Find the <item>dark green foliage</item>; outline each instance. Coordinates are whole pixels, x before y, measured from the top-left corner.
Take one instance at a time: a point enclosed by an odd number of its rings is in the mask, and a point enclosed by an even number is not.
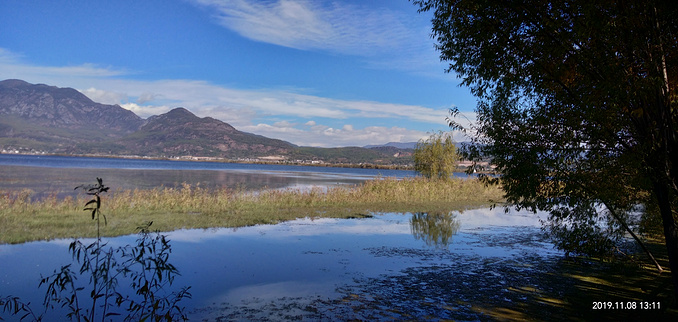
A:
[[[97,178],[97,184],[91,185],[81,185],[76,187],[75,189],[82,189],[86,191],[86,194],[93,196],[93,199],[87,202],[85,206],[84,210],[91,211],[93,221],[96,217],[97,221],[97,226],[98,224],[101,204],[101,198],[100,194],[109,191],[109,187],[104,186],[101,178]],[[104,218],[105,221],[105,215]]]
[[[545,227],[551,234],[554,239],[556,247],[565,250],[567,254],[584,255],[600,257],[608,256],[622,238],[625,231],[613,218],[607,218],[599,212],[592,203],[587,204],[579,204],[572,207],[557,207],[552,209]]]
[[[642,209],[657,209],[642,215],[644,220],[660,218],[673,272],[678,272],[678,230],[676,223],[678,204],[678,26],[678,6],[668,1],[571,1],[425,0],[416,2],[422,11],[433,11],[433,34],[443,60],[450,62],[449,71],[457,72],[478,99],[475,145],[463,152],[471,160],[490,159],[502,176],[486,181],[502,184],[508,202],[518,207],[550,211],[550,227],[560,246],[568,250],[595,255],[603,250],[614,251],[611,245],[625,231],[632,233],[629,211],[643,205]],[[678,293],[678,274],[674,274],[674,284]]]
[[[189,288],[183,288],[177,292],[167,293],[167,289],[171,286],[178,271],[169,261],[171,246],[165,236],[147,231],[150,224],[140,231],[136,246],[128,245],[117,248],[107,248],[105,244],[92,243],[87,245],[75,240],[69,247],[74,260],[80,267],[77,272],[73,271],[70,264],[63,267],[50,276],[42,278],[40,285],[47,285],[47,290],[44,302],[46,309],[59,305],[68,309],[68,317],[73,320],[104,320],[111,316],[121,316],[130,321],[185,319],[183,308],[177,304],[184,298],[190,298]],[[118,285],[126,281],[135,294],[123,294],[118,291]],[[88,287],[77,283],[78,277],[89,277]],[[91,302],[91,307],[86,308],[83,303]]]
[[[32,311],[30,307],[30,303],[23,303],[19,297],[8,296],[4,298],[0,298],[0,306],[2,306],[2,310],[16,316],[21,314],[20,319],[22,321],[29,318],[35,321],[41,321],[42,317],[37,315]],[[2,320],[1,316],[0,320]]]

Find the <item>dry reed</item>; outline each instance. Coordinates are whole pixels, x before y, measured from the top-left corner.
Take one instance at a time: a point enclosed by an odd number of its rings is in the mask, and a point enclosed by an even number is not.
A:
[[[325,188],[274,190],[264,190],[255,192],[227,189],[212,190],[186,184],[178,188],[159,188],[147,190],[115,190],[102,197],[102,213],[106,218],[106,226],[102,228],[102,234],[109,236],[131,234],[142,222],[153,221],[153,227],[164,232],[184,228],[236,227],[260,224],[271,224],[303,217],[330,217],[345,218],[383,212],[407,212],[460,210],[485,206],[501,200],[501,190],[497,187],[487,187],[475,179],[432,180],[418,177],[397,180],[393,178],[379,178],[354,186],[340,186]],[[34,240],[45,240],[57,238],[92,237],[96,232],[87,213],[81,210],[88,199],[86,195],[76,198],[57,199],[53,196],[37,201],[31,201],[31,191],[23,190],[11,192],[0,192],[0,243],[17,243]]]

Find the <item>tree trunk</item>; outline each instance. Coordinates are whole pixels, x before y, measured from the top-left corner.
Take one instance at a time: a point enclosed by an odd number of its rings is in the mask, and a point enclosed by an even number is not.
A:
[[[676,299],[678,299],[678,229],[671,210],[670,189],[667,185],[660,182],[654,182],[654,192],[657,199],[663,224],[666,245],[669,259],[669,265],[671,272]]]
[[[607,202],[603,202],[603,203],[611,214],[633,238],[648,256],[653,263],[657,269],[660,274],[664,270],[656,260],[650,251],[645,245],[642,241],[630,228],[626,223],[612,207]]]

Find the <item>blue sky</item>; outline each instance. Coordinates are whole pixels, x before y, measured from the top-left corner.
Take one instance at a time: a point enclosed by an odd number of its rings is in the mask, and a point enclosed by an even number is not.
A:
[[[417,13],[416,7],[406,0],[328,1],[275,0],[259,1],[249,0],[39,1],[5,0],[0,5],[0,79],[16,78],[36,83],[75,88],[97,102],[120,105],[145,118],[181,106],[201,117],[210,116],[226,122],[243,131],[286,140],[299,145],[330,147],[417,141],[432,131],[448,130],[445,119],[448,108],[456,106],[472,121],[475,100],[454,75],[444,73],[447,64],[439,61],[430,32],[430,15]]]

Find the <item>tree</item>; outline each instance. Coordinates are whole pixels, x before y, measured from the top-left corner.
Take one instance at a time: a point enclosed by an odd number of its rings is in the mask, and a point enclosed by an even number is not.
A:
[[[433,11],[432,36],[436,39],[442,60],[450,62],[448,72],[456,71],[478,99],[475,144],[463,154],[474,161],[487,156],[501,174],[501,178],[485,178],[490,182],[501,182],[509,202],[517,207],[549,211],[552,231],[566,237],[579,239],[579,245],[593,242],[589,237],[604,237],[602,245],[618,236],[633,222],[627,211],[641,207],[646,210],[644,218],[658,216],[661,221],[676,293],[678,298],[678,228],[676,224],[678,201],[678,97],[675,92],[678,81],[678,7],[670,1],[633,0],[629,1],[590,1],[423,0],[416,2],[422,11]]]
[[[415,165],[415,170],[427,178],[446,179],[450,178],[457,165],[459,158],[453,139],[449,133],[440,132],[432,134],[429,138],[420,140],[416,145],[413,156]]]

